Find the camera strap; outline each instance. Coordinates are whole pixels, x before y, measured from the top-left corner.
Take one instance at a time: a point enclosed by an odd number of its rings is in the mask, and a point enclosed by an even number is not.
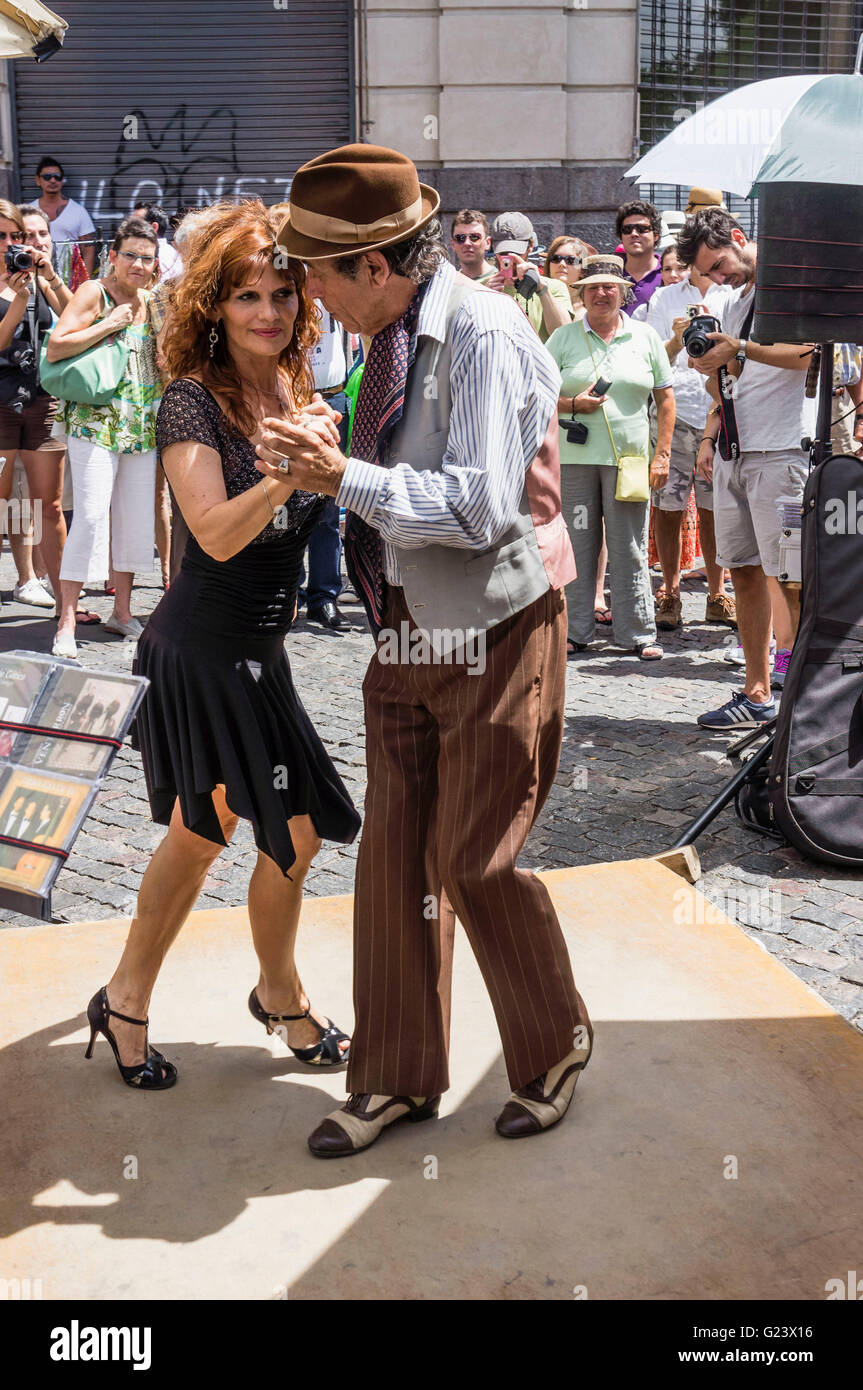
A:
[[[38,284],[35,285],[28,298],[27,309],[27,318],[31,345],[37,358],[40,350],[37,297],[38,293]]]
[[[620,461],[604,404],[600,408],[605,422],[616,464],[619,470],[620,465]],[[585,323],[583,318],[581,324],[585,339],[590,355],[594,373],[596,373],[596,364]],[[600,379],[597,375],[596,380]],[[608,353],[605,354],[607,359]]]
[[[739,436],[733,399],[734,381],[724,364],[718,368],[717,377],[719,392],[718,408],[720,419],[720,429],[716,447],[724,461],[736,461],[740,454]],[[751,328],[754,316],[754,300],[741,327],[740,338],[746,338]]]

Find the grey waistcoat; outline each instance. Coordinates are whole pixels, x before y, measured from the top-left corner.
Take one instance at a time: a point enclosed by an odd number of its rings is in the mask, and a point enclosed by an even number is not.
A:
[[[549,581],[540,552],[525,485],[520,501],[518,517],[494,547],[481,551],[434,544],[415,548],[395,547],[407,606],[417,626],[427,632],[434,650],[449,652],[455,643],[445,635],[448,629],[485,630],[521,611],[549,589]],[[414,362],[408,374],[403,412],[390,437],[385,463],[406,463],[418,471],[440,471],[447,443],[451,410],[450,372],[452,353],[452,330],[457,311],[468,295],[479,291],[456,278],[447,307],[445,342],[420,336]]]

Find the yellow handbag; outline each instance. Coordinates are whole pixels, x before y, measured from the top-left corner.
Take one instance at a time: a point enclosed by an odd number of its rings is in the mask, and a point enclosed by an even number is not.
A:
[[[649,474],[649,461],[645,455],[618,455],[604,404],[601,408],[618,471],[615,495],[615,501],[640,502],[648,501],[650,497]],[[587,333],[582,320],[582,327],[595,372],[596,366]]]

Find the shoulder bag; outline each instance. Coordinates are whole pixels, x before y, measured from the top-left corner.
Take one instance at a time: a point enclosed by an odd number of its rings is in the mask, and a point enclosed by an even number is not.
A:
[[[40,376],[43,389],[59,399],[94,406],[105,406],[112,400],[125,373],[131,346],[123,329],[86,348],[76,356],[55,362],[48,361],[43,343],[40,359]],[[106,316],[107,306],[103,301],[103,312],[95,322]],[[103,287],[99,285],[105,302],[110,299]],[[51,336],[46,333],[44,342]]]

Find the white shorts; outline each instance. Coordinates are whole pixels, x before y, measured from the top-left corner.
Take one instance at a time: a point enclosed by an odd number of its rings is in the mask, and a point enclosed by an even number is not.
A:
[[[713,502],[716,542],[716,564],[726,568],[760,565],[766,575],[776,577],[779,571],[779,549],[781,522],[776,503],[780,496],[801,499],[808,474],[807,456],[801,449],[789,450],[753,451],[741,455],[736,462],[728,461],[715,454],[713,478]]]

